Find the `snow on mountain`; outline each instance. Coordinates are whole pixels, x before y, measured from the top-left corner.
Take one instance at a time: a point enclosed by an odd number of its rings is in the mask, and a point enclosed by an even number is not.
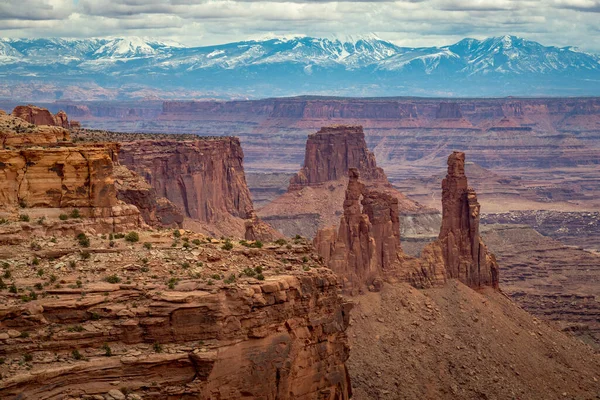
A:
[[[404,79],[411,85],[419,85],[420,79],[425,79],[428,85],[445,86],[450,77],[454,82],[472,80],[474,91],[477,86],[475,79],[490,79],[492,83],[495,78],[526,79],[533,85],[537,78],[551,82],[558,76],[557,85],[569,86],[568,81],[574,79],[580,82],[569,87],[587,87],[584,82],[600,82],[600,57],[569,47],[544,46],[536,42],[509,35],[481,40],[467,38],[449,46],[414,48],[401,47],[374,35],[320,38],[297,35],[287,37],[271,36],[258,39],[212,46],[188,47],[175,43],[140,37],[81,39],[48,38],[36,39],[0,39],[0,75],[26,78],[34,75],[40,78],[49,77],[62,80],[77,76],[107,82],[122,78],[143,83],[150,76],[161,76],[153,85],[165,85],[169,81],[180,82],[182,77],[191,85],[212,85],[218,88],[221,79],[223,84],[236,84],[232,78],[253,77],[248,81],[241,80],[238,84],[253,82],[273,86],[273,78],[277,75],[289,90],[302,84],[304,78],[322,82],[354,82],[358,85],[379,85]]]

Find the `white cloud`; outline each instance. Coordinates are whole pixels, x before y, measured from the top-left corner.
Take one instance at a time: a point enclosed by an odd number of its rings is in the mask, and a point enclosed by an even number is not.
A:
[[[140,35],[174,40],[190,45],[208,45],[262,36],[268,33],[283,35],[292,34],[323,36],[360,34],[375,32],[381,37],[406,46],[425,46],[450,44],[464,37],[482,38],[510,33],[539,41],[547,45],[573,45],[600,52],[600,42],[596,40],[598,33],[599,0],[395,0],[372,1],[283,0],[267,1],[245,0],[77,0],[3,0],[0,4],[0,36],[17,37],[79,37]]]

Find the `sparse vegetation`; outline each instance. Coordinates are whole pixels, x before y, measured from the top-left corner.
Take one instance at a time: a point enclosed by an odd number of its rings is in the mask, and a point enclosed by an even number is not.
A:
[[[163,349],[162,345],[158,342],[156,342],[153,344],[153,348],[156,353],[162,353]]]
[[[120,282],[122,280],[115,274],[108,276],[104,278],[104,282],[105,281],[112,284],[116,284]]]
[[[82,354],[76,349],[72,351],[72,357],[76,360],[82,360],[84,358]]]
[[[82,247],[86,248],[90,246],[90,240],[85,233],[79,233],[76,237],[81,247]]]
[[[112,350],[108,343],[104,343],[102,347],[102,350],[104,350],[104,356],[109,357],[110,357],[114,354],[112,354]]]
[[[144,248],[145,248],[149,250],[152,249],[152,243],[148,242],[146,242],[143,244]]]
[[[139,241],[139,235],[137,232],[133,231],[132,231],[125,235],[125,240],[129,242],[134,243]]]
[[[30,218],[28,214],[20,214],[19,219],[21,221],[26,222],[30,222]]]
[[[236,279],[235,274],[230,274],[230,276],[224,280],[224,283],[229,284],[234,283]]]
[[[176,238],[180,238],[181,236],[181,232],[178,230],[174,230],[173,232],[173,236]]]
[[[261,281],[265,280],[265,278],[263,274],[261,273],[259,273],[256,278]]]
[[[280,246],[286,245],[287,243],[287,241],[286,240],[281,238],[282,239],[277,239],[274,243]]]
[[[225,250],[229,251],[233,249],[233,243],[228,239],[227,239],[221,248],[224,250]]]
[[[77,209],[73,209],[70,214],[70,217],[73,218],[81,218],[81,215],[79,210]]]
[[[70,217],[66,214],[63,213],[59,215],[59,219],[63,221],[69,220],[67,219]]]

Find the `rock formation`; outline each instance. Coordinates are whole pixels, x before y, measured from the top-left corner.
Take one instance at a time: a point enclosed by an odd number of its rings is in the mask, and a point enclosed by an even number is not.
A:
[[[13,274],[8,284],[19,288],[53,279],[62,283],[39,290],[35,287],[22,293],[0,292],[0,398],[10,400],[25,398],[119,398],[163,399],[168,398],[227,399],[347,400],[352,394],[345,363],[349,355],[346,332],[350,317],[350,306],[338,293],[338,280],[333,272],[321,266],[307,245],[293,245],[293,249],[249,249],[236,242],[231,250],[222,250],[223,241],[214,242],[202,235],[186,232],[191,248],[186,252],[181,241],[172,249],[172,231],[152,232],[139,231],[140,241],[132,244],[116,238],[112,247],[99,237],[91,237],[90,259],[82,259],[73,237],[35,238],[43,249],[35,252],[28,245],[0,245],[0,252]],[[48,270],[48,276],[37,275],[37,268],[13,268],[28,261],[35,254],[39,261],[38,269]],[[309,258],[313,267],[308,272],[302,268],[302,257]],[[149,243],[153,250],[147,250],[142,243]]]
[[[137,209],[120,203],[117,199],[113,176],[113,166],[118,146],[113,143],[82,144],[76,145],[69,141],[69,132],[62,127],[43,125],[39,126],[27,123],[19,117],[2,114],[0,118],[0,122],[5,122],[1,135],[3,139],[0,151],[0,211],[4,216],[13,217],[19,215],[25,220],[35,216],[42,222],[33,227],[22,224],[18,230],[3,227],[3,234],[17,234],[20,230],[22,236],[28,236],[32,231],[43,230],[47,232],[74,231],[75,227],[72,221],[63,220],[57,221],[60,214],[68,215],[76,210],[77,225],[101,232],[119,231],[139,226],[142,222]],[[17,114],[30,110],[35,122],[46,123],[45,119],[49,114],[47,110],[34,107],[17,107]],[[78,217],[85,218],[79,222]]]
[[[238,139],[233,137],[223,137],[221,138],[200,138],[194,141],[170,141],[164,140],[156,141],[148,140],[122,143],[119,158],[121,163],[142,176],[152,185],[158,196],[165,197],[183,210],[185,216],[205,222],[215,222],[223,213],[244,219],[249,218],[253,210],[252,202],[245,180],[243,166],[243,153]]]
[[[367,189],[358,179],[358,170],[349,169],[350,178],[344,203],[344,213],[337,232],[331,227],[318,232],[314,240],[314,245],[326,264],[343,278],[346,292],[353,293],[363,291],[365,287],[375,291],[383,280],[408,282],[413,286],[421,288],[441,285],[448,279],[457,279],[473,288],[488,286],[498,289],[498,267],[494,255],[489,253],[479,234],[479,215],[480,207],[473,189],[468,188],[464,170],[464,153],[455,152],[448,158],[448,175],[443,182],[443,221],[438,240],[426,246],[419,259],[406,256],[400,248],[398,200],[388,194]]]
[[[298,190],[305,186],[316,185],[329,181],[334,181],[347,176],[349,168],[356,168],[365,181],[388,181],[382,169],[377,167],[374,154],[368,150],[366,143],[362,126],[331,126],[322,128],[316,133],[309,135],[306,144],[305,159],[303,167],[290,181],[289,190]]]
[[[12,115],[34,125],[39,125],[56,126],[68,129],[70,128],[70,126],[67,115],[63,110],[59,111],[56,115],[52,115],[47,109],[31,105],[27,105],[25,106],[18,106],[13,110]]]
[[[475,191],[468,187],[467,179],[464,173],[465,154],[461,152],[453,152],[448,159],[448,173],[442,184],[442,222],[439,239],[443,249],[447,275],[451,278],[457,278],[469,286],[474,287],[487,286],[498,287],[498,267],[494,256],[488,252],[487,248],[481,239],[479,231],[480,208]]]
[[[440,217],[438,212],[427,208],[409,199],[391,186],[383,170],[377,166],[374,154],[368,150],[362,126],[334,126],[321,128],[318,132],[310,135],[307,140],[304,165],[298,173],[291,178],[287,193],[277,198],[258,211],[259,215],[288,236],[300,235],[314,238],[318,229],[337,224],[343,211],[340,207],[344,200],[348,179],[348,169],[354,168],[360,175],[363,183],[368,189],[387,194],[397,199],[397,207],[404,216],[419,220],[424,216]],[[291,220],[297,222],[292,225]]]
[[[184,219],[184,215],[180,209],[165,197],[158,197],[154,188],[139,175],[121,164],[114,168],[115,185],[118,199],[130,204],[135,205],[140,211],[146,223],[152,226],[165,227],[182,227]]]

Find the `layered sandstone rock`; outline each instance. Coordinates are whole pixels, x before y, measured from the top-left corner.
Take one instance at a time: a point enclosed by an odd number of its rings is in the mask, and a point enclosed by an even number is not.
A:
[[[152,185],[158,196],[165,197],[181,208],[187,217],[206,222],[213,222],[226,213],[243,219],[249,218],[253,209],[251,198],[245,180],[243,166],[243,153],[238,139],[231,137],[205,138],[192,141],[172,141],[164,140],[156,141],[148,140],[122,143],[119,159],[121,163],[142,176]]]
[[[124,398],[123,393],[146,400],[173,398],[216,399],[303,399],[346,400],[352,395],[345,363],[350,353],[345,332],[348,326],[350,306],[338,293],[338,280],[334,273],[320,265],[307,245],[294,245],[292,249],[249,249],[235,243],[232,250],[222,250],[223,241],[215,243],[202,235],[184,232],[195,245],[186,252],[181,242],[172,249],[172,232],[152,233],[140,231],[140,242],[131,244],[117,238],[113,247],[99,237],[91,237],[90,258],[82,260],[72,238],[60,237],[53,242],[43,237],[35,238],[44,249],[34,253],[39,259],[39,268],[51,271],[62,284],[44,287],[47,296],[37,289],[17,294],[0,290],[0,395],[1,399],[37,398]],[[4,246],[0,242],[0,254],[11,264],[11,283],[20,288],[50,280],[30,268],[13,268],[33,255],[29,245]],[[315,267],[306,272],[297,256],[309,258]],[[141,242],[152,244],[152,250],[145,249]],[[283,254],[288,260],[285,265],[280,259]],[[229,277],[215,279],[215,274]],[[68,266],[73,261],[78,269]],[[143,253],[146,261],[138,261]]]
[[[135,205],[140,211],[146,223],[153,226],[172,227],[182,227],[184,219],[182,211],[175,205],[165,197],[158,197],[154,188],[139,175],[122,165],[117,165],[114,169],[115,186],[118,199],[130,204]]]
[[[0,207],[15,208],[19,206],[53,208],[76,207],[111,207],[117,204],[117,200],[112,175],[113,164],[110,156],[105,148],[81,147],[59,147],[55,148],[30,148],[18,150],[0,150]]]
[[[306,144],[305,159],[303,168],[290,180],[289,190],[298,190],[305,186],[316,185],[329,181],[334,181],[347,176],[349,168],[356,168],[364,180],[373,181],[388,181],[382,169],[377,167],[374,154],[367,149],[362,126],[333,126],[321,128],[317,133],[309,135]]]
[[[443,182],[443,221],[438,240],[426,246],[418,259],[405,255],[400,248],[400,234],[398,204],[397,199],[387,194],[368,189],[358,181],[357,169],[349,169],[350,178],[344,204],[344,213],[337,232],[331,227],[317,232],[314,242],[315,247],[326,263],[344,279],[346,292],[354,293],[363,291],[365,287],[375,291],[382,280],[407,282],[416,287],[421,288],[441,285],[448,279],[457,279],[473,288],[488,286],[498,289],[498,267],[494,255],[489,253],[479,234],[479,215],[480,207],[473,189],[468,188],[464,170],[464,153],[455,152],[448,159],[448,176]]]
[[[259,210],[258,214],[287,236],[293,236],[297,234],[308,237],[315,237],[318,229],[338,224],[341,215],[344,211],[341,207],[345,197],[348,183],[348,169],[354,168],[360,174],[363,184],[370,189],[387,194],[397,200],[397,207],[402,215],[418,220],[423,216],[440,216],[435,210],[429,209],[409,199],[391,186],[383,170],[377,166],[374,154],[368,150],[362,126],[333,126],[321,128],[317,133],[309,135],[307,141],[304,165],[298,173],[291,178],[287,193],[277,198]],[[297,222],[292,224],[291,220]]]
[[[39,125],[56,126],[68,129],[71,127],[66,113],[61,110],[56,115],[52,115],[47,109],[31,105],[27,105],[25,106],[18,106],[13,110],[12,115],[34,125]]]
[[[49,145],[53,145],[70,140],[70,135],[68,130],[61,127],[43,125],[41,126],[35,125],[15,116],[4,113],[0,113],[0,145],[2,149],[38,145],[44,146]]]
[[[464,173],[465,154],[461,152],[453,152],[448,159],[448,174],[442,182],[442,223],[439,238],[444,254],[444,259],[448,276],[452,278],[457,278],[471,287],[487,286],[498,287],[498,266],[494,257],[487,249],[480,236],[479,230],[480,208],[475,191],[468,187],[467,179]]]

